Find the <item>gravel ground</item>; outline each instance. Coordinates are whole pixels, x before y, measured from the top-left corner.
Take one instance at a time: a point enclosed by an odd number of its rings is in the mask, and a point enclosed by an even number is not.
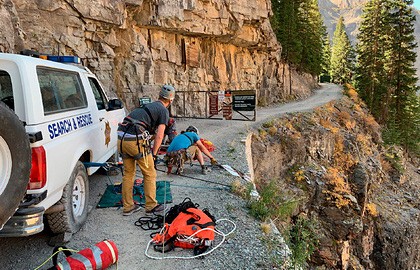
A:
[[[270,262],[272,255],[268,250],[259,222],[249,215],[245,201],[232,193],[224,185],[228,185],[237,180],[246,185],[246,181],[223,170],[215,167],[208,175],[200,175],[200,166],[193,166],[185,165],[184,174],[215,183],[207,182],[175,175],[167,175],[163,172],[158,172],[158,180],[171,180],[171,189],[173,201],[168,207],[181,202],[184,198],[189,197],[194,202],[199,204],[201,209],[206,208],[218,219],[226,218],[235,223],[236,229],[217,250],[201,259],[162,259],[156,260],[146,257],[145,252],[147,244],[150,240],[150,231],[145,231],[134,225],[135,220],[144,215],[144,209],[128,217],[122,216],[122,209],[112,208],[95,208],[105,189],[108,184],[121,181],[121,175],[113,176],[107,176],[96,174],[90,177],[90,201],[91,209],[85,226],[65,245],[70,248],[79,250],[90,247],[96,243],[105,239],[109,239],[115,242],[118,248],[119,256],[118,268],[114,265],[107,269],[222,269],[272,269]],[[177,130],[183,130],[189,125],[195,125],[199,129],[201,137],[211,141],[215,145],[216,149],[213,154],[221,164],[227,164],[248,175],[248,167],[245,155],[245,146],[244,141],[248,132],[270,118],[289,112],[308,110],[340,97],[340,90],[337,86],[326,84],[312,96],[303,101],[284,104],[258,110],[256,122],[188,119],[177,119]],[[51,254],[53,248],[47,245],[50,238],[47,232],[43,232],[34,236],[22,238],[0,238],[0,269],[34,269],[46,260]],[[192,256],[192,251],[177,249],[165,254],[165,256]],[[216,227],[226,233],[232,229],[232,225],[224,222]],[[161,258],[162,254],[149,249],[149,254]],[[52,265],[48,262],[42,269],[46,269]],[[217,237],[215,242],[220,241],[221,237]],[[160,165],[161,170],[166,169]]]

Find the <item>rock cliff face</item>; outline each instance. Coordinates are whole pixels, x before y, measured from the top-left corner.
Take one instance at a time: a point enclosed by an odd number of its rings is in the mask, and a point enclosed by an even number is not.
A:
[[[361,21],[361,17],[364,5],[369,1],[367,0],[319,0],[319,7],[329,34],[331,39],[335,30],[336,24],[340,16],[343,16],[344,21],[346,28],[347,33],[354,46],[356,39]],[[420,11],[415,9],[414,8],[414,13],[416,17],[416,22],[414,23],[415,29],[414,35],[417,39],[417,43],[420,44]],[[417,77],[420,78],[420,46],[418,46],[416,50],[417,54],[417,60],[415,64],[415,68],[417,69]],[[418,83],[420,86],[420,79]]]
[[[83,61],[100,79],[109,93],[114,92],[125,101],[128,108],[136,107],[139,96],[150,96],[155,99],[160,86],[165,83],[171,83],[179,90],[187,91],[206,90],[232,90],[253,89],[257,90],[258,100],[265,104],[306,96],[315,85],[313,76],[296,72],[280,61],[281,45],[277,43],[269,21],[271,10],[271,0],[244,1],[218,0],[128,0],[124,1],[108,0],[100,1],[64,0],[59,1],[51,0],[0,0],[0,20],[3,26],[0,32],[0,51],[5,52],[18,52],[23,49],[31,49],[50,54],[67,54],[78,55]]]
[[[381,135],[379,126],[367,112],[365,105],[358,99],[355,91],[349,91],[351,98],[345,97],[340,101],[328,104],[312,113],[301,113],[265,123],[253,137],[251,143],[254,177],[257,187],[262,188],[273,180],[281,201],[277,206],[280,214],[280,207],[290,205],[292,201],[298,204],[288,218],[276,217],[278,228],[287,228],[297,217],[304,216],[315,221],[319,243],[309,263],[315,266],[324,266],[319,269],[420,269],[420,178],[413,168],[403,161],[403,154],[396,149],[384,149],[381,145]]]

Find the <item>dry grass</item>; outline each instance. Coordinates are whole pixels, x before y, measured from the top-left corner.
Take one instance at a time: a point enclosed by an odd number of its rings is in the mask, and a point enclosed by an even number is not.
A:
[[[232,192],[243,198],[246,198],[248,195],[248,188],[246,186],[242,185],[240,181],[238,180],[236,180],[232,182],[231,187]]]
[[[325,106],[324,106],[327,111],[331,113],[335,111],[336,110],[334,106],[335,104],[335,102],[333,101],[328,102]]]
[[[353,109],[358,112],[361,113],[359,112],[363,112],[363,110],[359,104],[354,104]]]
[[[356,126],[356,122],[354,121],[349,113],[345,111],[342,111],[338,113],[337,118],[338,116],[338,121],[342,126],[346,127],[347,130],[352,130]]]
[[[276,127],[272,126],[273,127],[269,127],[267,131],[270,136],[275,136],[273,135],[277,134],[278,129]]]
[[[362,120],[365,125],[370,131],[377,132],[380,130],[380,126],[376,121],[372,115],[368,114],[363,114],[362,116]]]
[[[262,223],[261,226],[261,230],[262,230],[264,234],[268,234],[271,233],[271,225],[268,223]]]
[[[380,161],[382,169],[385,173],[389,174],[392,170],[393,169],[392,165],[387,159],[382,156],[380,156]]]
[[[358,101],[358,97],[359,99],[357,91],[353,88],[352,87],[348,89],[346,94],[354,101],[356,101],[354,102]]]
[[[353,165],[357,163],[357,160],[355,159],[351,153],[346,153],[344,147],[344,140],[342,136],[336,136],[334,148],[334,156],[333,154],[334,159],[334,163],[335,167],[340,168],[344,171],[348,171]]]
[[[334,127],[332,124],[331,120],[329,118],[323,119],[325,118],[322,118],[318,121],[320,121],[320,125],[329,130],[334,134],[338,132],[339,130],[339,128],[338,127]]]
[[[259,137],[261,140],[265,140],[266,139],[268,134],[266,130],[262,129],[259,129],[258,131]]]
[[[296,182],[300,182],[304,180],[305,180],[305,178],[304,171],[301,169],[297,170],[295,173],[294,171],[293,177],[294,175],[294,179]]]
[[[350,193],[350,189],[349,185],[340,174],[338,168],[329,168],[324,176],[324,178],[329,186],[331,187],[330,190],[323,190],[323,194],[327,194],[327,200],[332,201],[339,208],[349,205],[351,201],[343,196]]]
[[[377,217],[379,214],[376,208],[376,205],[372,203],[367,203],[369,204],[366,204],[365,208],[368,214],[370,214],[372,216]]]
[[[357,141],[361,151],[365,154],[370,155],[372,155],[372,149],[370,146],[370,136],[368,135],[361,134],[357,134],[356,141]]]

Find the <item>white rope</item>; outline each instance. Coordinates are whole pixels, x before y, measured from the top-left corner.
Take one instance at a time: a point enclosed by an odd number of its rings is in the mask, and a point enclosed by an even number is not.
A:
[[[165,183],[164,198],[164,204],[163,219],[163,224],[165,224],[166,218],[166,195],[167,185],[166,187],[167,182],[163,182]],[[164,247],[165,243],[163,243],[162,255],[162,259],[164,256],[165,249]],[[165,227],[166,226],[162,227],[165,228]]]
[[[167,259],[192,259],[207,255],[211,253],[218,248],[223,244],[227,236],[228,236],[233,233],[236,229],[236,225],[233,221],[226,219],[220,219],[216,221],[216,225],[217,224],[221,221],[225,221],[229,222],[233,225],[233,229],[230,232],[226,233],[216,229],[206,228],[202,229],[187,237],[186,240],[194,240],[194,236],[198,233],[202,231],[208,230],[212,231],[216,234],[220,235],[222,238],[221,242],[214,247],[201,254],[196,255],[192,256],[164,256],[164,252],[162,252],[162,256],[160,257],[153,256],[148,254],[148,251],[151,243],[153,243],[153,239],[149,241],[146,247],[145,251],[145,255],[149,258],[158,260]],[[160,232],[161,234],[164,229],[165,227],[164,226]]]

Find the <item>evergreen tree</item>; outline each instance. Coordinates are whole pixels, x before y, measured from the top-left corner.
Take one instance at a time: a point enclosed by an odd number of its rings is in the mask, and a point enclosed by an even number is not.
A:
[[[390,27],[390,38],[386,54],[387,57],[385,67],[388,80],[388,86],[386,98],[386,102],[390,106],[384,106],[382,112],[381,117],[386,120],[390,118],[395,119],[396,123],[396,127],[400,132],[400,137],[396,142],[401,144],[407,149],[412,149],[419,144],[419,122],[420,115],[418,110],[419,104],[419,100],[416,94],[418,88],[416,85],[417,79],[414,64],[416,60],[416,56],[415,49],[417,46],[414,35],[414,25],[415,17],[411,7],[413,0],[396,0],[390,1],[387,7],[389,11],[386,17],[386,21]]]
[[[380,116],[381,107],[384,101],[384,97],[387,91],[387,80],[384,67],[386,61],[385,52],[388,37],[385,33],[389,30],[389,25],[386,24],[384,19],[385,9],[384,7],[387,0],[371,0],[366,4],[362,17],[362,22],[359,31],[357,49],[358,58],[357,61],[355,84],[360,96],[364,100],[371,112],[380,123],[383,122]]]
[[[281,57],[287,62],[295,65],[299,64],[301,60],[302,42],[299,36],[299,8],[301,0],[293,1],[295,0],[272,0],[272,5],[273,15],[271,21],[272,26],[277,38],[281,44],[282,48],[282,52]]]
[[[318,0],[272,0],[272,5],[273,15],[271,19],[271,24],[278,39],[282,46],[282,58],[287,62],[300,69],[318,76],[321,71],[322,47],[322,39],[325,28],[318,6]]]
[[[318,4],[318,0],[304,0],[301,5],[299,16],[300,20],[300,27],[301,35],[299,35],[302,40],[302,56],[301,67],[306,71],[310,73],[318,76],[321,72],[323,40],[323,36],[326,31],[319,9]]]
[[[322,51],[321,66],[320,81],[323,82],[330,82],[330,78],[331,62],[331,51],[330,40],[329,36],[325,30],[323,37],[323,46]]]
[[[331,57],[331,75],[333,82],[342,84],[350,81],[352,76],[351,64],[352,60],[352,47],[350,41],[346,32],[343,17],[340,17],[334,32],[333,43]]]
[[[415,94],[419,87],[415,86],[417,79],[415,73],[414,65],[416,58],[416,54],[414,50],[417,46],[414,35],[414,22],[415,18],[412,12],[412,0],[371,0],[365,8],[359,36],[356,86],[360,94],[377,120],[387,127],[384,131],[384,140],[388,143],[395,143],[403,145],[407,149],[412,149],[419,155],[420,127],[420,120],[419,97]]]

